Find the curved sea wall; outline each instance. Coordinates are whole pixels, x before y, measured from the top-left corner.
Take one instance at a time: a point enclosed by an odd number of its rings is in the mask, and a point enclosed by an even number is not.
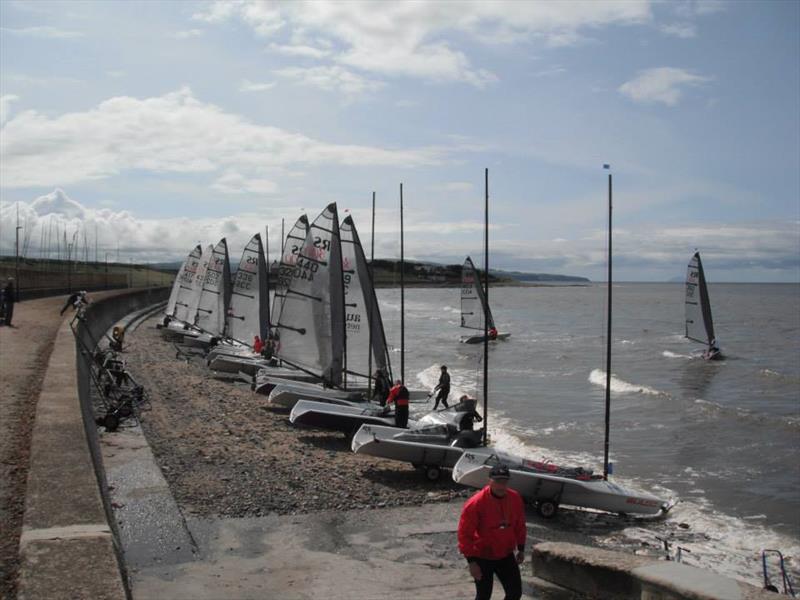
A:
[[[32,436],[22,533],[20,537],[19,598],[125,598],[129,596],[107,489],[96,427],[91,405],[89,368],[82,349],[93,347],[111,325],[127,314],[165,300],[169,292],[168,288],[149,288],[121,292],[93,302],[86,309],[86,319],[78,324],[76,341],[68,319],[64,319],[56,336],[37,404]]]

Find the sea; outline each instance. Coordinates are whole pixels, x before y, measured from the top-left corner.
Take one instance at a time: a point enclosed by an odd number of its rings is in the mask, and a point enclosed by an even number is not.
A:
[[[611,378],[610,458],[614,482],[678,501],[667,518],[692,534],[678,541],[691,554],[684,562],[760,584],[762,549],[780,549],[796,576],[800,560],[800,288],[797,284],[709,284],[716,336],[726,360],[705,362],[700,356],[705,347],[684,337],[684,285],[676,283],[614,283],[613,288]],[[607,285],[497,287],[489,290],[489,301],[499,332],[511,332],[510,339],[490,343],[488,363],[488,428],[492,445],[501,450],[567,466],[584,466],[603,473],[605,419]],[[483,346],[458,343],[461,336],[459,288],[411,288],[405,290],[405,382],[412,388],[433,389],[444,363],[452,376],[451,402],[466,393],[483,401]],[[396,287],[377,290],[396,378],[401,372],[400,291]],[[664,529],[643,527],[639,533],[656,545]]]

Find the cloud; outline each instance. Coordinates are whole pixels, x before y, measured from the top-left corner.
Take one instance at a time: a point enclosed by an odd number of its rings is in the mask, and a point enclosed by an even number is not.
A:
[[[229,171],[256,178],[263,177],[264,169],[306,165],[395,166],[413,167],[440,164],[453,149],[434,147],[399,150],[378,147],[330,143],[268,125],[258,125],[214,105],[198,101],[187,87],[159,97],[140,99],[126,96],[111,98],[89,110],[52,117],[30,110],[19,113],[5,123],[0,141],[0,169],[3,187],[64,186],[78,182],[102,179],[135,169],[158,173],[207,173],[213,176]]]
[[[473,184],[469,182],[448,182],[440,184],[432,186],[431,185],[431,189],[435,191],[446,192],[471,192],[474,188]]]
[[[645,103],[652,103],[659,102],[669,106],[675,106],[679,101],[682,94],[681,86],[696,86],[712,80],[709,78],[697,75],[683,69],[668,67],[661,67],[640,71],[637,76],[619,87],[619,92],[636,102]]]
[[[176,32],[173,37],[180,40],[193,38],[202,36],[204,34],[203,30],[199,29],[192,29],[188,30],[184,30]]]
[[[708,15],[724,11],[727,9],[726,2],[722,0],[681,0],[667,5],[673,8],[676,14],[684,18]]]
[[[41,256],[48,239],[54,252],[56,235],[60,241],[65,231],[69,240],[75,235],[80,249],[86,235],[86,245],[93,248],[97,229],[100,261],[106,250],[115,252],[118,242],[123,260],[154,261],[182,259],[196,243],[211,244],[226,235],[234,260],[252,235],[268,226],[271,232],[280,231],[281,217],[296,218],[302,210],[296,206],[258,203],[258,209],[219,217],[142,219],[128,211],[88,208],[58,189],[31,202],[5,203],[0,208],[0,252],[13,252],[17,204],[23,226],[21,244],[29,257]],[[761,281],[799,281],[798,221],[757,221],[709,224],[680,223],[672,225],[643,224],[631,229],[614,228],[614,260],[619,280],[639,279],[664,281],[683,275],[688,259],[699,244],[710,280],[716,282],[747,279]],[[590,276],[597,281],[604,278],[606,263],[606,230],[594,227],[573,235],[513,238],[517,225],[497,223],[491,226],[493,268]],[[479,251],[483,220],[445,220],[429,210],[421,209],[405,224],[406,257],[459,264],[465,255]],[[398,257],[397,210],[379,208],[376,223],[376,257]],[[364,238],[370,229],[371,213],[366,207],[350,211]],[[225,185],[247,184],[247,180],[231,172],[220,178]],[[276,255],[279,236],[273,234],[270,254]],[[313,218],[321,207],[303,208]],[[436,245],[429,244],[433,233],[437,239]],[[344,216],[344,207],[340,206],[340,216]],[[250,195],[263,195],[253,190]]]
[[[664,34],[685,39],[696,37],[697,34],[695,25],[690,23],[674,23],[661,26],[660,29]]]
[[[321,59],[329,55],[330,51],[306,45],[282,45],[273,43],[269,45],[269,50],[285,55]]]
[[[8,94],[0,96],[0,126],[2,126],[7,120],[10,114],[11,108],[11,103],[20,99],[15,95]]]
[[[289,67],[272,71],[277,75],[294,81],[302,85],[319,88],[328,91],[336,91],[350,97],[362,96],[375,91],[383,87],[383,83],[365,78],[339,66],[319,66],[306,68],[296,67]]]
[[[233,194],[252,194],[267,195],[276,193],[278,189],[277,183],[261,178],[247,178],[240,174],[228,171],[215,181],[211,188],[224,193]]]
[[[0,31],[23,37],[28,37],[42,39],[71,39],[83,37],[84,33],[73,31],[68,31],[49,26],[35,26],[20,29],[8,28],[0,28]]]
[[[276,84],[275,82],[261,83],[252,82],[246,79],[242,81],[239,87],[239,91],[244,92],[251,92],[266,91],[272,89]]]
[[[456,39],[471,38],[485,44],[501,44],[540,40],[551,46],[571,45],[582,41],[581,32],[611,25],[629,25],[647,23],[652,17],[647,0],[578,2],[519,2],[511,0],[488,2],[453,1],[445,2],[407,2],[389,3],[381,1],[353,2],[323,1],[280,3],[247,0],[237,3],[215,1],[193,17],[209,23],[222,23],[236,18],[262,37],[285,35],[299,39],[312,34],[329,42],[331,59],[341,65],[387,76],[407,76],[438,82],[464,82],[480,88],[497,79],[489,70],[474,67],[467,56],[446,37],[453,34]],[[276,44],[273,48],[290,48]]]

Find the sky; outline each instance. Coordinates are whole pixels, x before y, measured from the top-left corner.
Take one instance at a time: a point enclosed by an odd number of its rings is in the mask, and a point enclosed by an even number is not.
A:
[[[14,254],[17,210],[20,216],[20,248],[35,258],[66,237],[84,255],[139,261],[181,260],[198,241],[205,246],[225,236],[235,261],[251,235],[269,229],[271,257],[279,255],[281,219],[288,230],[303,211],[312,219],[330,202],[352,214],[363,242],[370,246],[372,192],[376,195],[375,256],[399,257],[400,183],[403,187],[406,258],[456,263],[483,253],[484,169],[489,171],[490,261],[493,268],[605,278],[608,172],[613,176],[614,279],[622,281],[665,281],[682,277],[692,252],[700,250],[709,281],[800,282],[800,2],[790,1],[707,1],[421,2],[69,2],[0,1],[0,253]]]

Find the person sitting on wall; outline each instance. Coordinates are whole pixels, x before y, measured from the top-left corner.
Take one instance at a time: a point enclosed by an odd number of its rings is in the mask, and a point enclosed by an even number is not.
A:
[[[82,304],[88,304],[88,300],[86,296],[87,292],[84,290],[82,291],[74,292],[68,297],[65,303],[60,312],[61,316],[71,305],[73,308],[73,310],[78,310]]]

